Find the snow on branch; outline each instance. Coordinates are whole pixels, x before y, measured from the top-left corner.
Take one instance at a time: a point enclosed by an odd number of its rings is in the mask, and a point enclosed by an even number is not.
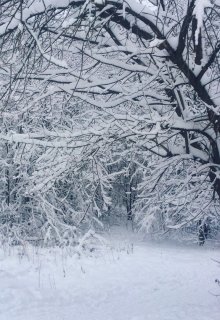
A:
[[[203,22],[205,15],[205,9],[209,7],[212,7],[210,0],[197,0],[195,4],[195,9],[194,7],[193,13],[195,16],[197,21],[197,25],[195,33],[195,37],[196,45],[198,45],[199,37],[199,35],[202,30],[203,26]]]

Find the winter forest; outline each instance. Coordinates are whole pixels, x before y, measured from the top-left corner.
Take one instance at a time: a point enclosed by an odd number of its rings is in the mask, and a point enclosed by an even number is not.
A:
[[[200,312],[192,307],[189,315],[184,313],[187,303],[174,312],[170,307],[148,317],[140,301],[140,314],[134,314],[129,309],[131,301],[135,300],[136,291],[128,294],[127,303],[118,314],[113,315],[111,306],[103,307],[101,316],[91,312],[88,318],[80,310],[70,317],[60,309],[50,316],[47,308],[40,314],[19,313],[9,306],[10,313],[0,311],[0,320],[43,320],[47,319],[110,320],[191,320],[217,320],[220,313],[219,249],[220,237],[220,0],[0,0],[0,226],[0,280],[2,271],[18,255],[20,260],[35,260],[38,250],[53,250],[52,261],[55,254],[67,257],[62,261],[62,271],[66,278],[75,253],[82,260],[80,270],[71,271],[79,277],[99,276],[87,274],[90,264],[105,278],[105,265],[97,267],[91,255],[100,255],[115,260],[119,256],[129,278],[136,273],[140,279],[132,279],[129,291],[145,278],[144,270],[141,278],[138,270],[148,250],[151,254],[152,264],[156,266],[155,280],[159,277],[163,261],[155,255],[156,250],[163,250],[167,258],[167,270],[186,268],[185,273],[175,278],[176,273],[169,274],[170,284],[177,281],[180,287],[189,280],[193,297],[198,303]],[[38,289],[45,289],[46,276],[40,267],[43,262],[38,259]],[[18,265],[12,275],[17,279],[16,273],[30,267],[29,279],[34,279],[32,267]],[[200,270],[197,280],[187,278],[193,267]],[[117,268],[113,264],[108,271],[106,287]],[[12,293],[7,288],[11,278],[5,282],[5,302]],[[106,256],[102,251],[109,241],[114,244]],[[147,245],[139,240],[144,238],[161,245]],[[203,295],[196,296],[194,292],[198,286],[202,286]],[[88,281],[84,289],[85,300],[89,294]],[[187,265],[187,259],[197,261],[191,267]],[[50,290],[55,290],[56,286],[50,278]],[[156,310],[156,299],[152,305],[146,309]],[[173,243],[167,250],[164,243],[169,241]],[[182,244],[178,249],[171,246],[176,242]],[[24,295],[21,305],[29,297],[22,290]],[[98,288],[105,291],[104,284],[99,283]],[[142,245],[135,252],[135,242]],[[177,256],[175,267],[171,255]],[[164,298],[156,297],[158,305]],[[113,308],[118,308],[116,302],[112,301]],[[55,278],[62,288],[62,280]],[[187,300],[189,292],[183,297],[183,301]],[[182,253],[186,260],[180,262]],[[40,278],[45,280],[43,288]],[[168,291],[169,283],[163,290]],[[44,269],[52,268],[52,263]],[[157,291],[152,284],[152,292]],[[110,235],[110,229],[115,231]]]

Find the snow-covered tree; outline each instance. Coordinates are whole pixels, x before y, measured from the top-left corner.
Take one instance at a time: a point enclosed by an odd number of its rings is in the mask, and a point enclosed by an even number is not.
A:
[[[76,225],[88,210],[99,212],[111,205],[109,197],[114,174],[108,170],[108,165],[122,149],[131,160],[131,151],[136,155],[133,161],[143,175],[138,204],[141,211],[137,219],[142,216],[141,223],[152,224],[157,218],[162,205],[164,209],[165,226],[173,228],[193,220],[199,220],[208,212],[209,204],[220,196],[220,151],[219,143],[220,123],[218,89],[219,85],[219,21],[220,5],[218,0],[165,1],[103,0],[72,0],[8,1],[1,1],[0,45],[1,49],[0,68],[1,106],[12,116],[15,107],[23,131],[17,127],[0,133],[2,144],[17,144],[16,154],[27,151],[27,158],[32,159],[28,173],[29,178],[24,181],[24,196],[48,202],[54,207],[53,215],[58,218],[57,210],[66,211],[55,199],[61,199],[73,182],[78,192],[76,204],[78,212],[84,212],[77,220]],[[83,205],[89,201],[88,208],[79,208],[79,196]],[[76,209],[71,200],[66,204],[71,211]],[[20,156],[18,165],[22,167],[24,159]]]

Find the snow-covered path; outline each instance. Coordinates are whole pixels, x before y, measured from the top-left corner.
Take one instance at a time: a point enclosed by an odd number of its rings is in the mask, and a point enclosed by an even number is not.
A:
[[[133,245],[126,239],[113,242],[112,247],[104,247],[102,251],[92,257],[84,257],[80,259],[68,256],[64,251],[54,250],[50,252],[42,249],[37,253],[31,248],[27,248],[24,256],[17,254],[14,248],[10,255],[0,249],[0,320],[175,320],[220,320],[220,298],[212,295],[220,290],[214,282],[215,278],[220,278],[220,266],[212,260],[220,260],[220,250],[195,247],[188,248],[179,246],[156,245],[134,241]]]

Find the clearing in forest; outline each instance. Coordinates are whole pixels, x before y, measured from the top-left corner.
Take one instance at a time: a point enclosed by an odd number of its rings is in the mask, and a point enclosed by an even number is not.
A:
[[[220,289],[214,280],[220,276],[220,264],[215,261],[219,259],[220,253],[219,249],[209,247],[187,246],[159,243],[154,244],[140,240],[136,237],[125,232],[119,236],[108,235],[108,243],[100,245],[97,250],[83,253],[80,257],[69,249],[37,249],[32,247],[0,249],[0,320],[178,320],[219,320],[220,312]]]

